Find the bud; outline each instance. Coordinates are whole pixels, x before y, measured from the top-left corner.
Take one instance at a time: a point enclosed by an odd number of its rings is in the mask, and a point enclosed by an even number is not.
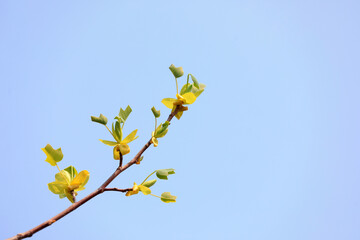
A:
[[[171,66],[169,68],[173,74],[175,78],[179,78],[179,77],[183,76],[184,72],[182,67],[175,67],[172,63]]]

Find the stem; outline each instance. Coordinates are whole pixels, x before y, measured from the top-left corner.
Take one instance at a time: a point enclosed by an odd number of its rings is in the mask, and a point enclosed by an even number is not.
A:
[[[104,191],[113,191],[126,192],[131,191],[134,189],[132,188],[123,189],[115,188],[105,188]]]
[[[155,116],[155,127],[154,134],[156,134],[157,122],[157,118]]]
[[[177,78],[175,78],[176,84],[177,95],[179,93],[178,90],[178,85]]]
[[[158,196],[150,193],[149,195],[160,198],[160,199],[162,198]]]
[[[122,167],[123,161],[123,156],[120,150],[120,148],[118,151],[120,156],[119,167],[120,169]]]
[[[110,130],[107,126],[106,124],[105,126],[110,133],[113,137],[115,139],[116,139],[112,132]]]
[[[151,144],[151,138],[136,155],[133,159],[123,166],[122,167],[118,167],[112,175],[96,190],[77,202],[76,202],[71,205],[66,209],[55,216],[32,229],[29,230],[23,233],[20,233],[13,237],[7,240],[17,240],[26,238],[30,237],[37,232],[51,225],[57,221],[73,211],[84,204],[88,201],[105,191],[117,191],[115,190],[107,190],[106,187],[121,173],[131,166],[136,163],[137,160],[145,151]],[[179,109],[178,105],[173,112],[172,111],[167,120],[170,122],[174,116],[175,116]],[[153,195],[157,197],[159,196]]]
[[[152,175],[156,172],[156,170],[153,172],[148,176],[147,177],[140,185],[141,185]]]

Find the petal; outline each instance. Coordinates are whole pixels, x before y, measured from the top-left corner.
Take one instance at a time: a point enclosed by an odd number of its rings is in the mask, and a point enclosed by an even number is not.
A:
[[[141,192],[145,195],[147,195],[151,193],[151,190],[149,188],[142,185],[139,185],[138,187]]]
[[[164,98],[161,102],[168,108],[172,109],[173,108],[173,104],[176,100],[177,102],[177,99],[169,98]]]
[[[68,185],[61,182],[56,181],[54,182],[48,183],[48,186],[49,190],[55,194],[63,194],[65,189],[67,186]]]
[[[74,178],[70,185],[71,190],[72,189],[76,189],[85,186],[88,181],[90,173],[86,170],[83,170]]]
[[[126,144],[136,139],[137,137],[136,138],[137,129],[135,130],[129,134],[126,138],[121,141],[121,144]]]
[[[195,102],[196,100],[196,96],[191,92],[187,92],[189,93],[185,93],[185,94],[181,96],[185,99],[185,104],[191,104]]]

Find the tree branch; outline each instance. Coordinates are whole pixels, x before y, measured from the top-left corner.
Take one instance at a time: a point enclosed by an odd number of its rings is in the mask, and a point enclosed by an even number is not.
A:
[[[77,202],[74,203],[66,209],[55,216],[32,229],[29,230],[23,233],[20,233],[13,237],[6,240],[18,240],[30,237],[37,232],[51,225],[57,221],[73,211],[87,202],[96,196],[106,191],[119,191],[121,192],[130,190],[128,189],[106,188],[118,175],[137,162],[137,161],[146,150],[151,144],[151,138],[136,155],[133,159],[123,166],[120,165],[110,177],[96,190]],[[179,110],[179,106],[177,106],[174,111],[172,111],[167,120],[169,123],[176,114]],[[121,159],[122,157],[120,153]],[[132,188],[129,189],[132,190]]]
[[[134,189],[132,188],[123,189],[115,188],[105,188],[104,191],[113,191],[126,192],[131,191]]]

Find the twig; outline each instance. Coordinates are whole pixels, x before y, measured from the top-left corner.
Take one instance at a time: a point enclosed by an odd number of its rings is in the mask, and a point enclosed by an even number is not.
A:
[[[119,150],[120,159],[119,164],[119,168],[121,168],[123,163],[123,156],[119,148],[118,152]]]
[[[23,233],[20,233],[13,237],[6,240],[18,240],[30,237],[37,232],[51,225],[57,221],[73,211],[87,202],[96,196],[106,191],[119,191],[117,190],[112,190],[116,188],[110,188],[106,189],[107,186],[121,173],[134,164],[151,144],[151,138],[136,155],[133,159],[123,166],[119,166],[111,176],[96,190],[77,202],[74,203],[66,209],[55,216],[32,229],[29,230]],[[177,106],[173,112],[169,116],[167,120],[169,123],[179,110],[179,106]],[[120,157],[122,160],[122,156],[120,153]],[[123,188],[118,190],[124,190]]]
[[[123,189],[115,188],[105,188],[104,191],[113,191],[126,192],[131,191],[134,189],[132,188]]]

